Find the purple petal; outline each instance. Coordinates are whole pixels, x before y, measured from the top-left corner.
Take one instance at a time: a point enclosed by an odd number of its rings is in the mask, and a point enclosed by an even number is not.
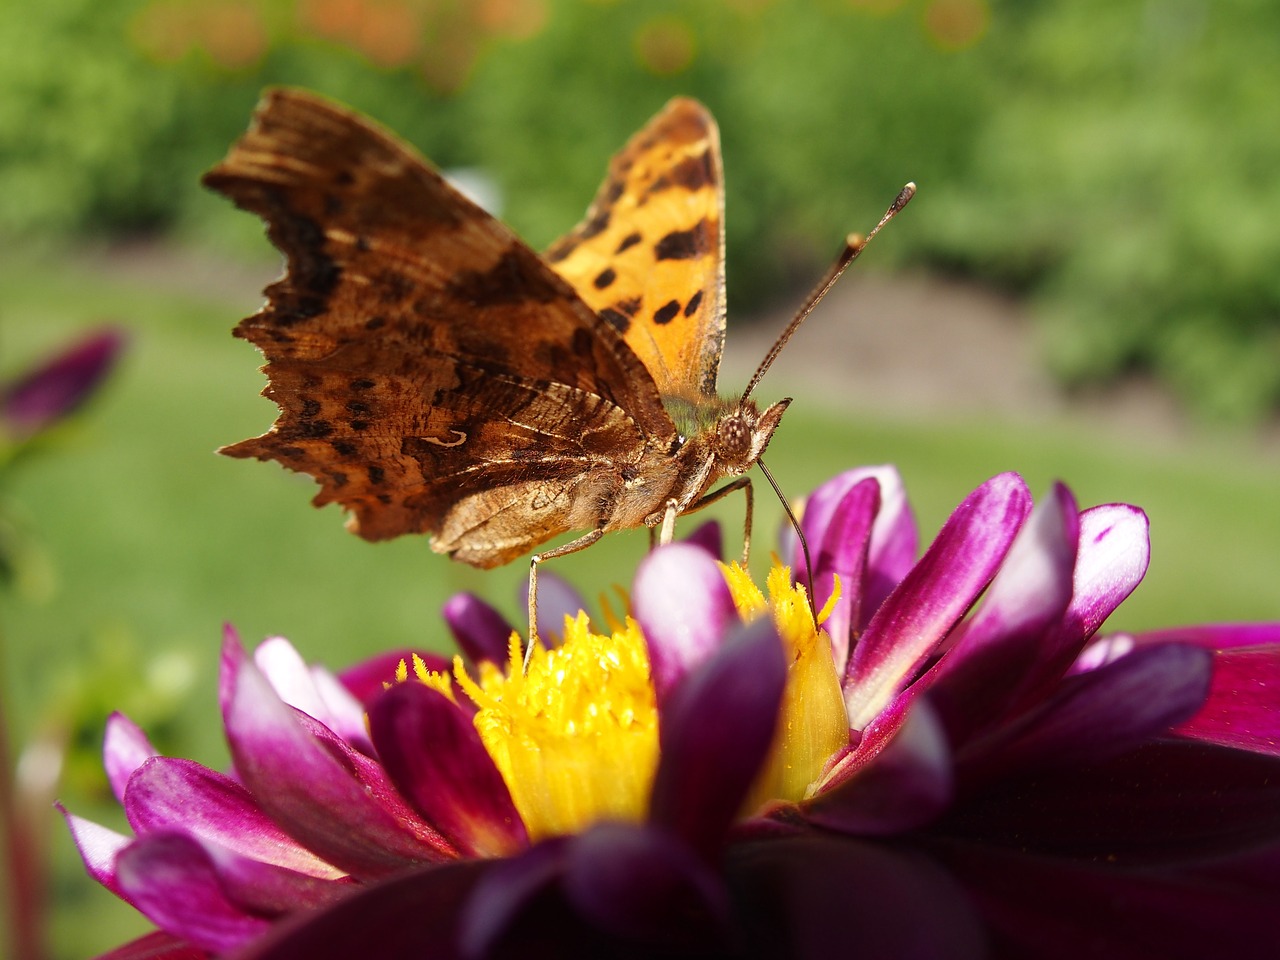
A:
[[[873,524],[879,512],[880,496],[878,481],[868,478],[852,487],[834,508],[821,543],[815,544],[816,554],[813,558],[816,587],[812,587],[815,609],[822,610],[832,595],[836,576],[841,580],[841,597],[824,626],[832,640],[834,661],[838,675],[843,675],[848,659],[853,628],[861,619],[861,594]]]
[[[712,946],[724,936],[728,909],[726,892],[719,878],[691,851],[665,832],[629,824],[603,823],[574,838],[568,843],[564,882],[565,895],[581,915],[605,933],[635,943],[686,950]]]
[[[723,560],[723,539],[721,527],[718,521],[712,520],[704,523],[697,527],[687,536],[682,538],[681,542],[704,549],[716,560]]]
[[[891,835],[920,827],[936,818],[952,798],[952,777],[951,756],[943,729],[926,699],[916,704],[891,742],[872,762],[830,789],[823,789],[811,800],[800,806],[805,820],[818,826],[844,833],[866,836]]]
[[[1138,643],[1159,643],[1173,641],[1193,644],[1207,649],[1220,650],[1241,647],[1280,647],[1280,623],[1256,623],[1195,625],[1145,632],[1134,637]]]
[[[139,836],[158,831],[179,830],[244,856],[314,877],[334,879],[343,873],[317,857],[283,832],[263,811],[248,790],[228,777],[190,760],[177,758],[157,757],[144,763],[129,781],[123,803],[129,822]]]
[[[979,487],[953,513],[926,554],[881,605],[849,660],[845,686],[850,725],[855,730],[863,729],[914,677],[916,672],[977,598],[1001,564],[1032,503],[1024,483],[1016,474],[1001,474]]]
[[[104,767],[113,792],[118,800],[123,803],[125,789],[130,776],[146,760],[158,754],[140,727],[122,713],[113,712],[107,721],[104,738]]]
[[[915,563],[917,546],[916,527],[900,474],[892,465],[854,469],[838,475],[816,489],[806,502],[802,524],[812,546],[825,540],[833,515],[849,490],[868,479],[874,480],[879,486],[880,504],[869,542],[865,579],[862,584],[846,584],[845,589],[860,595],[862,622],[854,622],[854,630],[860,632],[866,625],[866,621]],[[803,570],[803,561],[794,533],[786,527],[781,538],[781,555],[789,559],[793,570]]]
[[[405,804],[379,767],[306,716],[283,704],[256,668],[245,660],[234,671],[234,681],[224,720],[228,741],[237,772],[268,815],[296,839],[331,863],[360,877],[377,876],[415,863],[436,861],[454,855],[449,845]]]
[[[1117,869],[1103,858],[1091,863],[1022,855],[1014,850],[975,845],[943,847],[945,862],[964,884],[985,919],[992,936],[993,957],[1039,957],[1049,960],[1160,958],[1164,960],[1201,960],[1212,957],[1280,957],[1280,927],[1274,920],[1280,889],[1274,868],[1265,884],[1226,881],[1194,869],[1147,871]]]
[[[120,854],[117,867],[120,884],[131,903],[142,913],[163,929],[207,950],[217,953],[235,949],[264,932],[270,925],[270,920],[249,914],[226,896],[212,864],[200,844],[190,838],[174,834],[162,834],[140,839]]]
[[[762,618],[735,633],[700,669],[688,675],[669,697],[660,717],[660,759],[654,782],[650,808],[651,822],[666,828],[708,859],[715,859],[724,836],[762,766],[775,731],[788,668],[781,641],[770,618]]]
[[[490,662],[501,666],[507,664],[510,638],[514,628],[494,607],[472,594],[458,593],[447,599],[442,612],[445,620],[462,653],[473,663]]]
[[[1101,759],[1127,751],[1194,715],[1207,697],[1213,654],[1189,645],[1172,643],[1143,648],[1096,670],[1067,678],[1051,698],[1020,720],[1017,726],[968,745],[959,757],[967,777],[986,776],[1018,766],[1030,769],[1066,765]]]
[[[539,844],[520,856],[498,862],[481,877],[458,919],[458,942],[460,955],[471,958],[489,957],[498,943],[508,937],[512,927],[549,888],[558,883],[564,871],[568,838],[556,838]]]
[[[57,421],[69,415],[93,394],[115,365],[126,339],[122,330],[104,329],[81,340],[15,382],[0,389],[0,418],[9,422],[19,434],[28,436],[47,428]]]
[[[1056,484],[1051,494],[1034,509],[1018,535],[980,607],[954,647],[945,654],[935,669],[936,680],[930,684],[930,698],[942,718],[952,743],[963,742],[979,727],[999,719],[1010,707],[1043,650],[1043,634],[1061,618],[1071,599],[1079,529],[1075,500],[1064,486]]]
[[[831,835],[809,836],[739,845],[731,854],[728,869],[735,909],[750,956],[823,960],[844,955],[864,960],[964,960],[987,957],[982,929],[964,890],[941,868],[918,853]]]
[[[552,572],[540,568],[537,578],[538,595],[537,600],[537,633],[545,645],[549,641],[557,641],[563,636],[566,617],[576,617],[579,612],[585,610],[586,604],[580,593],[568,581]],[[521,598],[527,603],[529,581],[525,580]]]
[[[304,914],[276,923],[269,931],[234,956],[237,960],[350,960],[356,956],[383,960],[452,960],[461,956],[456,932],[461,912],[477,880],[494,865],[489,861],[465,861],[415,870],[357,890],[326,910]]]
[[[409,682],[396,685],[374,704],[369,715],[370,729],[380,758],[391,778],[416,809],[466,856],[494,857],[508,855],[528,844],[527,834],[506,785],[488,753],[470,717],[444,695],[419,683]]]
[[[687,674],[708,659],[718,648],[728,625],[737,622],[737,612],[723,574],[714,560],[705,550],[681,542],[654,549],[641,563],[634,581],[632,595],[633,614],[643,633],[648,647],[653,683],[660,704]]]
[[[964,794],[935,832],[1038,853],[1138,864],[1177,863],[1280,843],[1280,759],[1186,740],[1161,740],[1099,763],[1007,775]]]
[[[133,839],[102,826],[69,813],[59,805],[58,809],[62,814],[90,877],[118,896],[124,896],[118,884],[116,872],[116,859],[120,852],[131,843]]]
[[[163,931],[155,931],[98,956],[95,960],[207,960],[208,954],[183,940]]]
[[[451,662],[437,654],[406,649],[387,652],[357,664],[339,673],[338,678],[344,687],[367,709],[371,703],[383,694],[389,684],[394,682],[398,666],[402,661],[411,666],[415,654],[423,660],[428,670],[440,673],[448,673],[451,669]]]

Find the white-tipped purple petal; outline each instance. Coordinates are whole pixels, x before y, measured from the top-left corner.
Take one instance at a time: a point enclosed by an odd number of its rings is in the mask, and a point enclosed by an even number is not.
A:
[[[507,663],[510,637],[513,631],[511,624],[493,607],[475,595],[468,593],[459,593],[449,597],[442,610],[443,617],[461,651],[472,663],[489,662],[500,665]]]
[[[844,833],[866,836],[892,835],[920,827],[936,818],[951,800],[953,787],[951,754],[943,728],[926,699],[921,699],[913,707],[889,744],[871,762],[837,785],[825,787],[811,800],[801,805],[805,820],[818,826]]]
[[[579,914],[600,930],[631,943],[645,944],[657,952],[665,948],[686,952],[701,948],[713,948],[726,932],[728,915],[727,893],[720,878],[690,850],[666,832],[647,827],[616,823],[602,823],[571,839],[568,845],[563,883],[566,896]]]
[[[931,672],[930,697],[942,718],[953,743],[964,741],[977,727],[997,721],[1019,694],[1038,659],[1044,655],[1044,633],[1061,618],[1072,597],[1079,524],[1075,500],[1064,486],[1056,484],[1050,495],[1036,506],[1019,532],[976,613],[953,648],[947,652]]]
[[[961,755],[967,780],[1018,767],[1038,769],[1100,760],[1133,748],[1194,715],[1207,697],[1213,654],[1190,645],[1171,643],[1142,648],[1098,669],[1066,678],[1052,697],[1010,727],[968,745]]]
[[[1080,517],[1080,542],[1074,581],[1074,596],[1066,616],[1085,637],[1091,636],[1141,581],[1146,572],[1150,557],[1149,522],[1144,510],[1125,504],[1107,504],[1085,510]]]
[[[419,683],[409,682],[396,685],[372,706],[368,720],[378,755],[391,778],[414,807],[465,856],[493,857],[509,855],[528,844],[526,830],[506,785],[477,732],[470,716],[444,695]]]
[[[848,659],[853,628],[861,619],[861,593],[864,580],[870,536],[879,510],[880,494],[878,480],[868,478],[850,488],[832,512],[821,543],[809,545],[816,552],[813,558],[816,586],[812,587],[815,609],[823,609],[833,593],[836,577],[840,579],[841,597],[824,625],[832,641],[835,666],[838,675],[843,675]]]
[[[353,746],[368,752],[369,743],[364,724],[364,710],[357,698],[339,684],[336,678],[321,668],[309,665],[287,639],[278,636],[265,639],[254,651],[253,660],[283,702],[320,721]]]
[[[89,876],[106,888],[119,896],[124,896],[117,882],[116,869],[116,860],[120,852],[132,842],[132,838],[69,813],[59,805],[58,809],[63,815]]]
[[[928,551],[879,608],[852,654],[846,672],[845,691],[851,729],[859,730],[867,726],[888,703],[914,679],[915,673],[979,596],[999,568],[1032,503],[1022,478],[1010,473],[993,478],[974,491],[953,513]]]
[[[251,914],[228,898],[204,849],[191,838],[175,834],[164,834],[140,839],[122,852],[117,861],[118,878],[122,889],[132,904],[159,927],[215,954],[236,949],[267,930],[270,925],[269,919]]]
[[[567,580],[541,567],[537,577],[537,634],[544,644],[550,641],[559,642],[563,635],[566,617],[575,617],[587,607],[583,597]],[[527,603],[528,593],[528,580],[525,580],[521,592],[521,599]]]
[[[660,704],[689,672],[705,661],[717,650],[729,624],[737,622],[737,612],[723,574],[714,559],[703,549],[682,543],[674,543],[652,551],[641,563],[634,581],[632,593],[633,614],[643,633],[648,647],[653,683]]]
[[[319,858],[288,836],[267,816],[247,789],[226,776],[190,760],[178,758],[156,757],[145,762],[130,779],[123,803],[130,824],[139,836],[158,831],[177,830],[210,842],[241,855],[302,874],[332,880],[342,876],[342,872]]]
[[[788,668],[782,645],[771,618],[762,618],[734,633],[702,667],[688,675],[669,695],[660,717],[660,760],[651,792],[650,821],[668,830],[710,861],[716,858],[724,836],[762,766],[774,735]]]
[[[158,754],[140,727],[121,712],[113,712],[107,720],[104,738],[104,767],[112,790],[118,800],[123,803],[125,789],[131,775],[146,760]]]
[[[328,861],[359,877],[378,876],[417,863],[437,861],[455,855],[447,843],[402,800],[379,766],[352,749],[313,720],[282,703],[254,665],[243,660],[237,666],[224,722],[236,771],[267,814],[295,838]]]

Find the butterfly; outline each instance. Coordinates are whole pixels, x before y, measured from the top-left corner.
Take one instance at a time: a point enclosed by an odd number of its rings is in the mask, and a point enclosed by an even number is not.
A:
[[[670,540],[675,519],[735,490],[746,490],[748,543],[752,497],[745,473],[759,462],[791,399],[760,408],[749,394],[803,315],[798,315],[741,396],[726,400],[715,391],[725,331],[723,176],[718,131],[710,112],[692,99],[674,98],[615,155],[584,220],[541,256],[453,187],[413,149],[353,112],[305,91],[275,88],[264,93],[247,132],[202,182],[265,220],[270,239],[287,259],[286,275],[266,289],[266,305],[234,329],[265,354],[266,395],[280,406],[279,418],[267,434],[222,448],[227,456],[275,460],[320,482],[315,505],[337,502],[349,512],[348,528],[370,541],[423,532],[435,551],[483,569],[506,564],[568,531],[584,531],[575,539],[531,556],[530,625],[535,622],[537,564],[585,548],[609,531],[646,526]],[[825,286],[859,253],[866,239],[852,236]]]

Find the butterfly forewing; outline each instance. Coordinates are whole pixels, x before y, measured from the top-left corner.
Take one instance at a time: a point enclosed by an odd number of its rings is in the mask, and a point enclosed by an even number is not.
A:
[[[506,561],[584,520],[574,512],[575,497],[587,500],[596,466],[637,459],[646,445],[663,447],[676,436],[653,379],[616,330],[510,231],[456,192],[414,152],[355,115],[302,91],[275,90],[264,96],[250,129],[204,182],[265,219],[273,242],[288,256],[287,275],[267,289],[268,303],[235,331],[262,349],[270,382],[266,392],[282,409],[271,432],[224,449],[229,455],[273,459],[320,480],[319,503],[337,501],[353,512],[355,530],[370,540],[430,530],[467,561],[488,567]]]
[[[549,248],[546,256],[558,273],[571,282],[583,300],[618,329],[652,375],[661,393],[691,400],[714,396],[725,331],[723,252],[723,179],[718,130],[708,111],[695,101],[679,98],[668,103],[611,161],[608,174],[581,224]]]

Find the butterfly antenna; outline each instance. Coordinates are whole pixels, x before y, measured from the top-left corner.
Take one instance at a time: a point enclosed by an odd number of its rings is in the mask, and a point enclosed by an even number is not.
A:
[[[859,234],[850,234],[846,239],[845,245],[835,262],[776,341],[755,372],[742,395],[743,400],[749,396],[792,336],[817,305],[835,284],[842,274],[880,230],[903,209],[916,193],[916,184],[910,181],[903,188],[877,224],[865,237]]]
[[[812,564],[807,540],[799,522],[787,498],[761,458],[756,461],[766,479],[776,494],[797,536],[801,549],[805,567],[805,579],[808,604],[815,629],[817,629],[817,613],[814,605]]]

